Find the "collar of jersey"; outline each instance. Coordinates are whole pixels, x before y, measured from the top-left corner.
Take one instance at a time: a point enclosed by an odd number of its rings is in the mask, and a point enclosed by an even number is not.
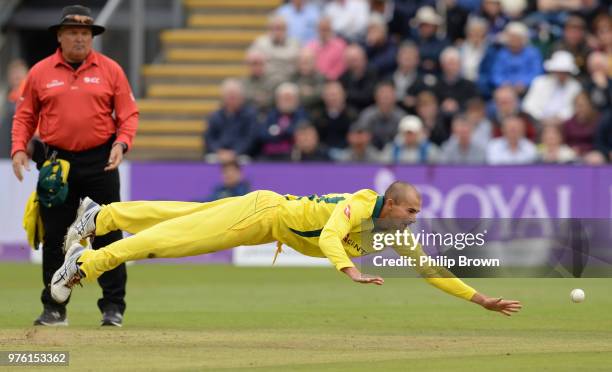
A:
[[[376,201],[373,211],[372,216],[373,219],[379,218],[384,202],[384,196],[378,195]]]

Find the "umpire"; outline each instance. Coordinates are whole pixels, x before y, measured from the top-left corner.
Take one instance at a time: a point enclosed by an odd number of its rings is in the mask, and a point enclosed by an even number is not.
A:
[[[53,153],[70,163],[68,179],[68,193],[64,202],[54,207],[39,206],[44,228],[43,261],[43,279],[44,287],[41,297],[44,309],[41,315],[34,321],[34,325],[67,325],[66,303],[56,303],[50,295],[49,286],[53,274],[62,264],[64,257],[62,250],[64,236],[69,226],[75,218],[80,198],[88,196],[98,203],[106,204],[120,200],[120,184],[118,168],[124,154],[130,147],[137,128],[139,113],[127,79],[122,69],[116,62],[92,49],[93,37],[104,32],[104,27],[95,24],[89,8],[78,5],[64,7],[60,22],[50,27],[49,31],[55,34],[60,45],[54,54],[37,63],[29,73],[13,119],[11,155],[14,173],[22,181],[22,168],[29,170],[27,147],[37,129],[43,145],[35,147],[43,151],[34,151],[33,159],[39,168]],[[126,305],[124,299],[127,276],[124,264],[100,277],[99,281],[103,294],[97,305],[102,313],[102,325],[121,326]],[[98,238],[94,242],[94,248],[105,246],[122,238],[121,232],[117,231]],[[37,159],[36,153],[43,154]]]

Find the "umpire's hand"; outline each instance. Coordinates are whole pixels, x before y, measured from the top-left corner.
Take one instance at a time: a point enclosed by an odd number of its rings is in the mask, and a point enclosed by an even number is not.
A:
[[[110,171],[115,169],[119,166],[123,159],[124,146],[125,145],[120,142],[116,142],[112,147],[108,162],[108,165],[103,169],[106,171]]]
[[[25,168],[25,170],[30,171],[29,160],[27,154],[23,151],[19,151],[14,154],[12,161],[12,165],[14,173],[18,180],[21,181],[23,180],[22,168]]]

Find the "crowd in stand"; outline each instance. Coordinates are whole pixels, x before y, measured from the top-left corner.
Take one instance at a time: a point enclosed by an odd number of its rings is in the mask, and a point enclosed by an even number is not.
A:
[[[248,157],[256,160],[366,162],[417,164],[497,164],[565,163],[604,164],[612,159],[612,23],[607,2],[593,0],[339,0],[323,1],[289,0],[270,16],[267,33],[256,39],[246,52],[246,77],[225,80],[221,87],[221,107],[209,117],[206,135],[207,159],[211,161],[228,161],[238,157]]]

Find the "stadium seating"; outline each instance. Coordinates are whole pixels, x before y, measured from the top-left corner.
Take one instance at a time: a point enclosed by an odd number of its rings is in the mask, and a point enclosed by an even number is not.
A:
[[[165,30],[159,35],[163,46],[163,61],[158,64],[144,66],[141,70],[146,83],[146,97],[138,101],[141,117],[139,132],[133,148],[129,155],[131,159],[202,159],[204,147],[202,135],[206,127],[205,116],[218,107],[219,84],[224,78],[244,75],[245,71],[242,63],[246,48],[256,37],[264,32],[268,14],[283,1],[277,0],[265,0],[261,1],[241,0],[215,1],[211,0],[185,0],[184,5],[187,12],[186,29]]]

